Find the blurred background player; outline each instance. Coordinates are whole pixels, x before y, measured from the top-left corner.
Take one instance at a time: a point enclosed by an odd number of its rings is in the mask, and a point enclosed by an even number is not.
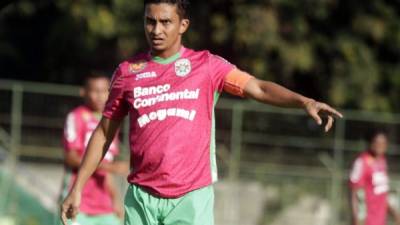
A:
[[[109,79],[104,75],[95,73],[86,77],[84,86],[81,90],[81,96],[85,99],[85,104],[73,109],[68,115],[66,120],[63,139],[65,155],[64,162],[66,171],[61,198],[63,199],[71,188],[76,176],[89,139],[98,124],[108,96],[108,90],[110,83]],[[115,157],[119,154],[118,138],[116,137],[111,144],[109,149],[99,167],[89,179],[82,191],[82,203],[79,209],[80,213],[74,222],[80,225],[119,225],[123,216],[122,205],[120,201],[118,192],[112,180],[111,172],[120,173],[127,173],[128,169],[127,163],[121,162],[113,162]]]
[[[388,138],[386,132],[383,130],[372,130],[366,137],[368,144],[368,149],[359,155],[354,162],[350,177],[351,206],[352,206],[353,225],[383,225],[387,224],[387,212],[390,212],[393,216],[397,225],[400,225],[400,216],[397,211],[388,203],[389,179],[387,171],[386,153],[388,145]]]

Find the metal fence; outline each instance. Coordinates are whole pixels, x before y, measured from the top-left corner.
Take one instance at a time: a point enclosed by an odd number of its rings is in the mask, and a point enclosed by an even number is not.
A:
[[[389,130],[392,145],[388,154],[389,163],[393,187],[395,191],[400,187],[397,183],[400,172],[400,166],[395,163],[400,156],[398,135],[400,126],[400,115],[394,114],[343,110],[345,118],[337,121],[332,132],[327,134],[300,110],[274,108],[246,100],[222,98],[217,105],[216,115],[217,119],[217,142],[220,179],[227,182],[258,183],[266,200],[262,207],[254,210],[259,211],[255,224],[279,224],[280,217],[288,217],[285,212],[306,196],[312,196],[329,204],[329,225],[348,224],[349,220],[346,183],[349,166],[356,155],[366,147],[362,137],[367,130],[374,126],[384,127]],[[81,103],[78,87],[74,86],[0,80],[0,146],[7,150],[8,158],[1,164],[12,174],[16,174],[18,162],[50,162],[61,165],[61,140],[64,118],[69,110]],[[217,209],[219,221],[229,221],[230,225],[238,224],[245,225],[241,220],[246,217],[237,212],[250,207],[241,205],[245,200],[235,197],[232,204],[222,204],[223,209]],[[0,185],[3,191],[11,187],[3,181]],[[293,218],[297,225],[303,225],[302,218]],[[127,123],[124,123],[123,136],[127,135]]]

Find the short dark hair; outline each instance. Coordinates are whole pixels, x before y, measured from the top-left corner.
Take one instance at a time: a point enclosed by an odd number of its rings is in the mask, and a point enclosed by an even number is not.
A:
[[[372,129],[367,132],[365,136],[365,140],[369,143],[367,144],[371,144],[377,136],[382,135],[384,135],[386,137],[388,136],[388,132],[385,129],[381,128],[374,128],[376,129]]]
[[[189,0],[144,0],[144,4],[145,8],[148,4],[156,4],[165,3],[169,4],[176,5],[178,10],[178,15],[179,15],[181,19],[188,19],[189,17],[189,8],[190,4]]]
[[[85,76],[83,83],[84,86],[86,87],[88,84],[90,80],[99,79],[105,79],[110,80],[109,76],[108,76],[104,73],[103,72],[95,71],[96,72],[92,72]]]

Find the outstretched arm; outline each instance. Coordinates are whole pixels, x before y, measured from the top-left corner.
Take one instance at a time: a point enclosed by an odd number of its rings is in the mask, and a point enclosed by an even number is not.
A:
[[[255,78],[251,78],[246,84],[244,88],[244,96],[254,99],[260,102],[277,106],[282,107],[287,107],[302,108],[320,125],[322,125],[321,115],[327,116],[328,121],[325,127],[325,132],[329,131],[332,126],[334,121],[334,117],[343,117],[341,113],[324,103],[318,102],[310,98],[305,97],[299,94],[289,90],[275,83],[261,80]]]
[[[80,203],[81,193],[85,183],[94,172],[99,165],[107,151],[119,127],[120,127],[121,121],[115,120],[111,120],[103,117],[100,122],[98,126],[95,130],[91,138],[87,147],[85,155],[76,180],[72,189],[67,197],[64,201],[61,207],[61,218],[64,224],[67,225],[67,219],[75,218],[78,212],[79,207]]]

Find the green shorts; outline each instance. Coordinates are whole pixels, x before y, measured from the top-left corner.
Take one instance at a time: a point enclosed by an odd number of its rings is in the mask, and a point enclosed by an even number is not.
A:
[[[190,192],[180,198],[170,199],[156,197],[146,192],[137,186],[135,185],[130,185],[125,197],[125,225],[214,225],[214,217],[213,213],[214,203],[214,191],[212,185],[207,187]]]
[[[69,221],[69,224],[89,225],[121,225],[122,223],[121,224],[122,221],[114,214],[99,215],[93,216],[88,215],[81,213],[79,213],[76,218],[75,223],[74,223],[71,221]]]

